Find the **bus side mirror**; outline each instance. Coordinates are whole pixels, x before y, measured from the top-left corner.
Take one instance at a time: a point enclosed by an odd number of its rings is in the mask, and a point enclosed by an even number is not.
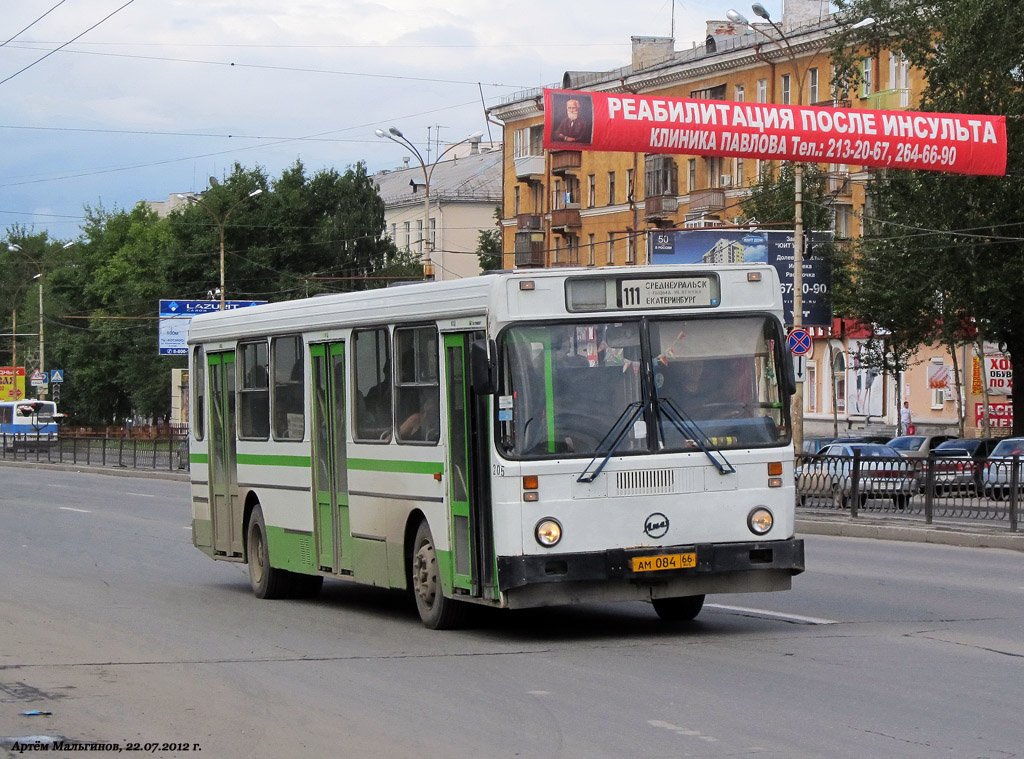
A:
[[[488,341],[484,339],[474,339],[470,345],[470,360],[471,382],[474,393],[478,395],[490,395],[496,392],[495,368],[488,354]]]

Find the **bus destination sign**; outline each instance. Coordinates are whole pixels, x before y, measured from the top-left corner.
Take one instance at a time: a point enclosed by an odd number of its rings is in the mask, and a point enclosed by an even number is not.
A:
[[[719,306],[718,281],[707,275],[687,276],[688,277],[627,279],[619,280],[618,307],[624,309],[646,309],[667,308],[710,307]]]

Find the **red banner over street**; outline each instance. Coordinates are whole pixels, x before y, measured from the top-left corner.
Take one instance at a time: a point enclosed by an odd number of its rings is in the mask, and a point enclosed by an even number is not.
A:
[[[544,89],[545,119],[544,147],[550,150],[582,150],[729,156],[926,170],[962,174],[1005,175],[1007,152],[1005,117],[994,116],[773,105],[769,104]]]

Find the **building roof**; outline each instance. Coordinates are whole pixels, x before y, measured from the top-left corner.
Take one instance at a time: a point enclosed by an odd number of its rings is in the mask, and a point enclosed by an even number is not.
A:
[[[433,202],[462,203],[499,203],[502,199],[502,154],[500,149],[443,161],[434,165],[430,180],[430,197]],[[372,177],[378,188],[380,196],[388,207],[424,202],[424,172],[419,163],[408,167],[375,173]]]

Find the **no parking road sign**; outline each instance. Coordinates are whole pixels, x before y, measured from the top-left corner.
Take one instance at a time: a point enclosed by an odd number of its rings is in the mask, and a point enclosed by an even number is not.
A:
[[[800,328],[795,328],[789,333],[788,340],[788,346],[793,355],[802,356],[811,352],[812,346],[812,342],[810,334],[806,329]]]

